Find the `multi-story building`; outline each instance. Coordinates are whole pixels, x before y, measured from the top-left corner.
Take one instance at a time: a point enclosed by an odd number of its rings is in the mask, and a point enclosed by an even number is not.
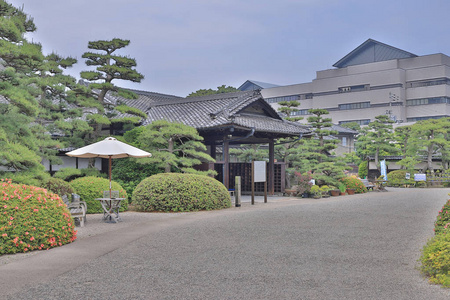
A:
[[[365,125],[374,120],[375,116],[387,114],[398,123],[411,122],[427,119],[446,117],[450,116],[450,57],[441,53],[421,56],[369,39],[333,65],[334,69],[317,71],[317,76],[312,82],[262,89],[261,94],[275,109],[279,106],[278,102],[285,100],[298,100],[301,104],[296,115],[305,115],[304,123],[308,115],[308,109],[315,108],[327,109],[334,123],[339,124],[354,122]]]

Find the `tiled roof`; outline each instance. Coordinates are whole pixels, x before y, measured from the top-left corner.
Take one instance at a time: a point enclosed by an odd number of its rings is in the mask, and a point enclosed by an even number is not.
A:
[[[195,97],[183,99],[172,99],[164,103],[153,103],[148,113],[149,117],[144,124],[148,124],[154,121],[163,119],[172,122],[180,122],[200,130],[201,129],[208,129],[219,126],[234,125],[265,132],[289,134],[309,133],[305,126],[295,123],[282,120],[280,116],[265,102],[259,92],[249,91],[232,93],[211,95],[200,97]],[[255,112],[253,114],[251,108],[254,108]]]

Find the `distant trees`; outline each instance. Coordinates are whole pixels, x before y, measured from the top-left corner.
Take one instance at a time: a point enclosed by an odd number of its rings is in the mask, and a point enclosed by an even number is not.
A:
[[[212,89],[201,89],[191,93],[186,97],[191,97],[204,96],[208,95],[226,93],[236,92],[239,90],[234,87],[223,85],[218,87],[217,88],[216,90]]]

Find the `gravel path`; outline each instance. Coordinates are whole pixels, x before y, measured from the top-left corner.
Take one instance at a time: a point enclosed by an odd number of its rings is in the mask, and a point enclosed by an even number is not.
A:
[[[128,213],[123,215],[124,222],[117,224],[103,224],[93,216],[89,216],[87,227],[79,230],[79,239],[75,243],[0,264],[0,289],[7,299],[281,299],[450,299],[450,290],[431,285],[422,277],[417,269],[420,250],[433,233],[433,224],[438,212],[447,199],[448,189],[392,189],[388,192],[336,197],[320,200],[304,199],[259,203],[254,206],[244,203],[242,207],[219,211],[176,214],[150,214]]]

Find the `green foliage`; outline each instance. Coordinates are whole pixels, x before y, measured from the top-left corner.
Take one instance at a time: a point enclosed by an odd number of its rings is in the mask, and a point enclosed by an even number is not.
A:
[[[56,172],[53,176],[53,177],[61,179],[69,182],[75,179],[80,177],[91,176],[98,177],[102,177],[106,178],[107,176],[106,174],[102,174],[98,169],[93,168],[77,169],[70,167],[65,167],[67,168],[62,168]]]
[[[229,194],[225,186],[213,178],[201,175],[173,173],[164,173],[151,176],[143,180],[136,188],[133,194],[133,204],[139,209],[145,211],[158,211],[173,212],[186,211],[209,210],[227,208],[231,206],[231,202]]]
[[[297,111],[299,111],[300,110],[296,108],[301,105],[299,101],[282,101],[277,103],[281,106],[278,109],[279,112],[286,115],[285,119],[289,121],[295,122],[303,119],[303,117],[292,117],[292,114]]]
[[[435,229],[434,227],[435,234],[439,234],[448,229],[450,229],[450,201],[449,199],[439,212],[435,224]]]
[[[340,179],[340,182],[344,184],[347,190],[348,189],[355,189],[355,193],[365,193],[367,192],[367,188],[364,185],[361,180],[353,176],[348,176]]]
[[[319,186],[317,185],[313,185],[311,188],[310,192],[315,196],[316,196],[316,197],[321,195],[321,191]]]
[[[395,145],[395,139],[393,131],[392,120],[386,115],[375,116],[375,120],[361,130],[361,133],[358,137],[356,145],[358,155],[365,160],[369,156],[374,156],[377,167],[379,169],[379,158],[383,155],[395,155],[400,151]]]
[[[123,113],[131,113],[135,115],[139,116],[143,118],[146,118],[147,116],[147,114],[139,109],[137,108],[132,107],[125,105],[118,105],[120,106],[116,106],[115,109]]]
[[[366,178],[368,175],[368,163],[367,161],[363,161],[359,164],[358,171],[358,176],[361,178]]]
[[[408,173],[408,171],[404,170],[394,170],[396,171],[392,171],[387,174],[387,185],[389,186],[396,187],[406,185],[414,185],[415,183],[414,178],[414,174],[410,174],[410,179],[406,179],[406,173]]]
[[[428,243],[424,246],[420,260],[422,264],[421,266],[421,270],[425,275],[429,277],[430,282],[438,284],[441,284],[445,287],[450,287],[450,230],[446,228],[445,230],[428,241]]]
[[[2,194],[0,198],[0,203],[3,212],[0,216],[0,254],[10,254],[35,250],[41,250],[48,249],[72,242],[76,239],[76,232],[74,229],[74,222],[67,208],[58,195],[48,192],[44,189],[32,186],[12,184],[10,181],[2,179],[0,190]]]
[[[338,184],[338,181],[345,176],[344,171],[345,170],[350,168],[347,165],[341,162],[322,162],[312,167],[312,172],[313,170],[312,176],[316,181],[317,185],[322,185],[326,184],[330,185],[334,185]]]
[[[119,183],[127,192],[127,194],[131,196],[134,190],[139,183],[144,179],[152,175],[159,173],[160,171],[157,167],[152,164],[143,164],[139,163],[140,159],[126,158],[121,159],[117,159],[113,160],[112,169],[112,179]]]
[[[48,190],[49,191],[54,193],[62,197],[63,195],[67,195],[68,196],[75,192],[71,185],[67,182],[61,179],[57,178],[49,178],[49,179],[42,183],[42,187]]]
[[[150,163],[163,170],[168,174],[172,169],[187,173],[196,173],[194,166],[198,165],[204,162],[214,162],[215,160],[206,153],[206,146],[201,142],[204,138],[200,136],[195,128],[179,123],[173,123],[163,120],[153,122],[144,128],[146,130],[136,129],[131,130],[141,132],[136,136],[136,141],[131,144],[138,144],[142,149],[152,153],[152,157],[139,160],[139,162],[146,163]],[[216,171],[211,170],[200,173],[207,175],[215,175]],[[131,132],[126,138],[133,136]]]
[[[190,93],[187,97],[194,97],[210,95],[215,94],[228,93],[235,92],[239,91],[236,88],[229,86],[222,85],[222,86],[217,87],[217,90],[209,89],[202,89],[198,90],[195,92]]]
[[[90,176],[78,178],[70,182],[71,185],[77,194],[80,195],[82,201],[86,202],[88,210],[87,213],[102,213],[103,211],[100,202],[95,198],[103,198],[103,191],[109,191],[109,181],[108,179]],[[112,190],[119,191],[120,198],[127,198],[121,202],[121,207],[120,211],[125,211],[128,207],[127,194],[125,190],[116,182],[112,180]]]

